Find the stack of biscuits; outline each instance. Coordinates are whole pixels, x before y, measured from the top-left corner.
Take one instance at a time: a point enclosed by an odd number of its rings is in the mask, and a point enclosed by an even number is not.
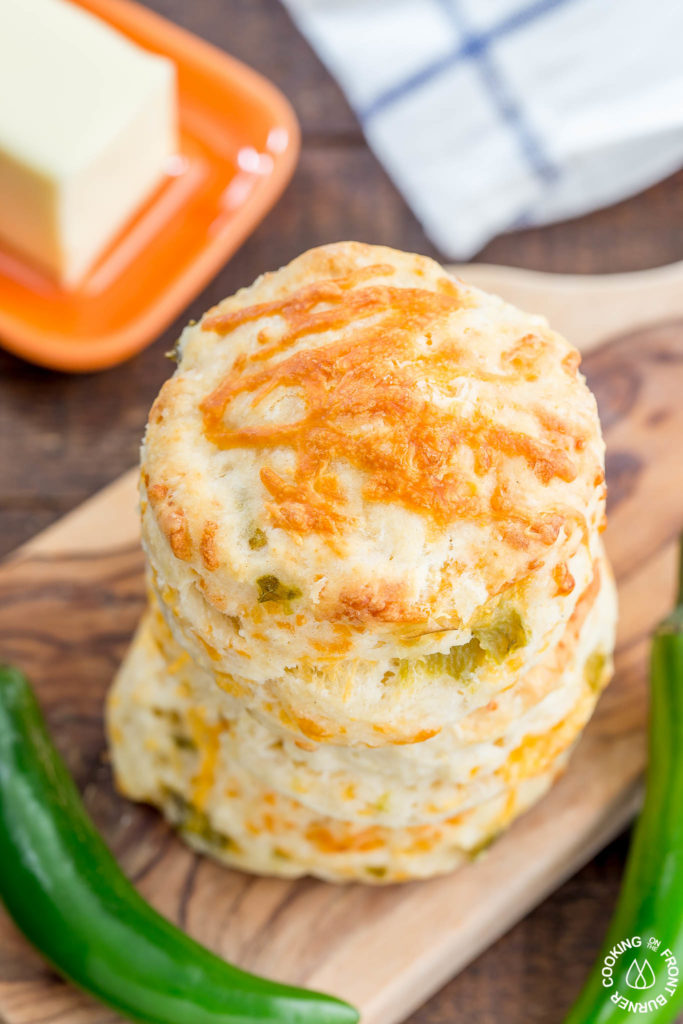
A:
[[[428,258],[355,243],[339,243],[310,251],[220,303],[183,332],[177,347],[177,368],[152,407],[142,452],[141,507],[150,603],[109,696],[108,729],[117,784],[129,797],[157,804],[191,844],[234,866],[258,873],[380,883],[427,877],[450,870],[480,852],[511,821],[544,794],[562,770],[611,673],[616,609],[613,583],[600,538],[604,523],[604,449],[595,401],[578,369],[579,354],[544,322],[453,278]]]

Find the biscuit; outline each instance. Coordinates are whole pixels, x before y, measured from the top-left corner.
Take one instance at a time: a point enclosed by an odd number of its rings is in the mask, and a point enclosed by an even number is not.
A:
[[[320,816],[394,828],[437,822],[497,797],[521,776],[540,772],[571,744],[584,725],[610,675],[614,625],[614,596],[611,578],[605,573],[585,615],[568,629],[566,638],[530,675],[540,678],[513,683],[507,692],[509,701],[519,689],[526,704],[512,719],[496,704],[471,716],[491,719],[487,730],[474,723],[444,729],[438,736],[412,745],[375,748],[304,744],[258,720],[237,700],[226,695],[160,630],[154,609],[146,615],[111,693],[109,719],[114,751],[129,728],[131,710],[137,703],[154,710],[158,717],[175,723],[175,736],[180,749],[206,750],[208,742],[216,743],[215,758],[232,768],[237,764],[267,791],[299,804]],[[147,742],[156,745],[154,735],[148,735]]]
[[[578,370],[578,353],[543,321],[451,278],[434,261],[380,247],[342,243],[312,250],[212,309],[179,339],[179,366],[152,407],[142,454],[141,492],[143,535],[152,581],[176,639],[207,669],[261,684],[296,674],[285,700],[302,714],[327,700],[327,715],[336,726],[352,729],[354,720],[377,725],[393,742],[392,718],[434,716],[453,721],[462,715],[461,691],[495,693],[505,677],[531,667],[559,638],[591,575],[604,514],[603,444],[594,400]],[[451,684],[421,686],[424,665]],[[383,715],[389,693],[392,716]]]
[[[261,873],[380,883],[428,877],[452,869],[472,857],[545,792],[561,771],[612,672],[617,595],[600,536],[605,524],[604,446],[594,399],[579,372],[579,354],[540,317],[527,314],[448,275],[426,257],[350,242],[314,249],[215,306],[183,332],[176,347],[177,369],[152,406],[141,453],[140,503],[150,603],[109,696],[107,725],[116,779],[124,794],[156,804],[191,844],[232,865]]]
[[[452,870],[485,848],[515,817],[543,795],[566,763],[569,747],[564,742],[530,764],[521,759],[519,768],[495,794],[478,805],[444,819],[400,828],[322,815],[271,788],[230,754],[228,724],[207,707],[179,700],[178,686],[170,686],[163,659],[148,661],[149,649],[134,645],[135,659],[125,668],[110,696],[108,716],[109,741],[117,786],[127,797],[156,804],[190,844],[226,864],[253,872],[293,878],[307,874],[334,881],[394,882],[430,876]]]

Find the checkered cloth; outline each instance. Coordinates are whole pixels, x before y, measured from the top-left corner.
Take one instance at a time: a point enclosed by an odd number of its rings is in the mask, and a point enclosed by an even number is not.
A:
[[[676,170],[683,162],[683,0],[284,0],[293,18],[345,90],[369,142],[437,246],[449,259],[467,259],[498,232],[573,217],[624,198]]]

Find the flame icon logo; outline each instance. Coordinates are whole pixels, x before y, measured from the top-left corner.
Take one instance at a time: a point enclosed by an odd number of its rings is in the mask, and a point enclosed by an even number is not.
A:
[[[643,961],[642,966],[635,957],[634,957],[626,976],[626,983],[631,989],[646,990],[652,988],[656,982],[655,974],[647,958]]]

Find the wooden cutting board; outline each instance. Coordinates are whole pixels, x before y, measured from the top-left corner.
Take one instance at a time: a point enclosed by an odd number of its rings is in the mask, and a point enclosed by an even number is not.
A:
[[[332,991],[360,1006],[364,1024],[392,1024],[402,1019],[588,859],[624,826],[635,810],[645,754],[646,666],[650,631],[672,602],[675,539],[683,524],[683,331],[678,325],[620,338],[590,352],[583,366],[597,395],[607,439],[610,513],[607,541],[619,584],[621,607],[616,679],[605,694],[568,771],[549,796],[522,819],[480,859],[450,876],[428,882],[382,888],[260,879],[224,869],[196,855],[177,840],[156,812],[127,802],[113,791],[102,729],[103,697],[143,607],[142,558],[138,544],[134,474],[130,473],[17,552],[0,570],[0,658],[21,664],[34,681],[57,742],[82,788],[87,806],[127,872],[154,905],[204,943],[246,967],[288,981]],[[102,1024],[119,1018],[60,981],[23,940],[6,918],[0,917],[0,1019],[10,1024]]]

